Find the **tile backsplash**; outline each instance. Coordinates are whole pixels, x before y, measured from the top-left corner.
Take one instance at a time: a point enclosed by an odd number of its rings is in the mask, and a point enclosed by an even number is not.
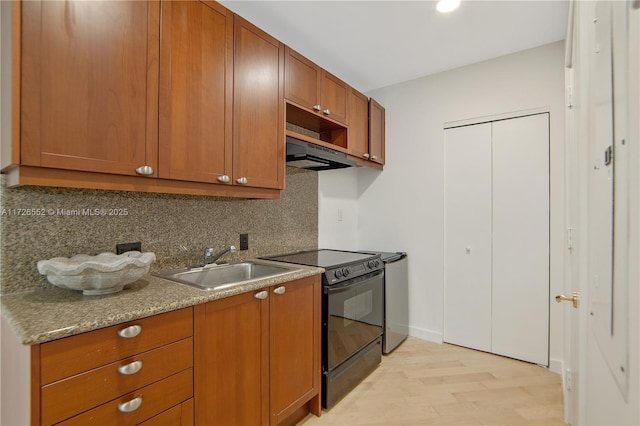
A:
[[[249,233],[249,250],[226,255],[221,260],[235,260],[318,247],[318,173],[287,167],[287,189],[281,192],[280,200],[250,200],[233,198],[41,187],[22,187],[7,189],[2,178],[0,193],[0,294],[17,293],[51,285],[36,270],[37,261],[59,256],[68,257],[77,254],[97,254],[103,252],[115,252],[116,243],[141,241],[143,250],[156,253],[157,260],[152,266],[151,271],[184,267],[201,261],[204,247],[222,248],[226,245],[234,245],[239,249],[239,233]]]

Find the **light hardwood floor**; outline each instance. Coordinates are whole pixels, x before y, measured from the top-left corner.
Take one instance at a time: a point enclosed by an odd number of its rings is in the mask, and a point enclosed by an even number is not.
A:
[[[384,356],[381,365],[355,389],[329,411],[323,411],[320,418],[309,416],[301,422],[306,426],[324,425],[563,425],[563,400],[560,375],[552,373],[545,368],[519,361],[452,345],[431,343],[410,337],[389,356]]]

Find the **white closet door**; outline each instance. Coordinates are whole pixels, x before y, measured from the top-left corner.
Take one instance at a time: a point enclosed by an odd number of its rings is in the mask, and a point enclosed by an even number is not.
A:
[[[492,122],[493,144],[493,216],[492,225],[493,229],[492,352],[498,354],[548,366],[549,306],[549,122],[548,113]]]
[[[449,129],[445,130],[445,189],[444,280],[444,341],[484,351],[491,351],[491,123]]]

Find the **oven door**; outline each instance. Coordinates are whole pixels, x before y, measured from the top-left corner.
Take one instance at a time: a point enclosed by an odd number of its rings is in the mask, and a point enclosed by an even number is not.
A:
[[[323,366],[325,371],[331,371],[352,356],[372,342],[382,334],[383,326],[383,294],[384,272],[380,271],[375,273],[356,278],[337,285],[324,287],[323,326],[323,337],[325,350],[323,352]]]

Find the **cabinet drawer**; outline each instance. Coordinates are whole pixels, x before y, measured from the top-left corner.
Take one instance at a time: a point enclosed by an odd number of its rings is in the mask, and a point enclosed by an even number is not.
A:
[[[59,424],[66,426],[109,425],[132,425],[140,423],[189,399],[193,396],[193,369],[190,368],[172,376],[102,405],[89,411],[85,412]],[[141,397],[141,403],[138,408],[128,412],[121,411],[121,405],[134,400]]]
[[[192,336],[193,332],[193,322],[192,307],[141,319],[46,343],[41,345],[41,385],[45,385],[89,370],[110,363]],[[118,333],[124,330],[132,331],[134,326],[139,326],[139,333],[132,337],[121,337]]]
[[[193,342],[191,337],[133,357],[132,357],[44,386],[41,391],[42,423],[47,424],[53,424],[147,385],[191,367],[193,363]],[[129,367],[129,371],[119,372],[124,366]]]

